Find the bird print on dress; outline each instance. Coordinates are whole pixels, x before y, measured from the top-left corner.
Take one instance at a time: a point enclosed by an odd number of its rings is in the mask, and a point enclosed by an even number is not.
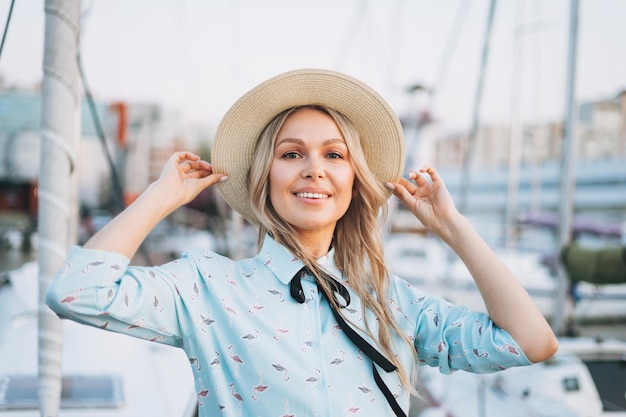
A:
[[[229,323],[229,327],[232,327],[232,324],[233,316],[238,314],[237,313],[232,307],[231,307],[226,303],[226,299],[224,297],[222,300],[224,310],[228,312]]]
[[[336,366],[336,376],[338,380],[341,380],[341,376],[339,368],[339,366],[345,362],[345,352],[343,351],[339,351],[339,353],[340,357],[336,357],[329,363],[332,365]]]
[[[130,298],[127,289],[124,287],[121,288],[121,289],[124,294],[123,299],[124,304],[126,307],[130,307]]]
[[[280,321],[281,323],[281,327],[275,328],[274,331],[274,340],[278,342],[280,339],[281,335],[287,334],[290,330],[284,327],[284,318],[281,317]]]
[[[440,318],[439,313],[436,312],[431,309],[427,309],[427,313],[431,315],[432,315],[432,321],[435,327],[438,327],[440,322]]]
[[[446,343],[443,341],[441,341],[437,344],[432,346],[437,350],[438,353],[442,353],[444,350],[446,346]]]
[[[198,323],[199,322],[201,326],[201,330],[206,333],[206,328],[209,326],[213,325],[215,322],[215,320],[211,318],[210,313],[205,317],[204,315],[200,314],[200,319],[199,319],[194,322]]]
[[[195,369],[198,371],[202,371],[202,367],[197,357],[189,357],[188,359],[191,365],[195,365]]]
[[[220,369],[220,354],[218,351],[214,351],[216,356],[214,358],[209,364],[209,366],[214,368],[214,373],[217,374],[219,373]]]
[[[154,295],[153,304],[153,306],[157,312],[161,313],[164,311],[164,307],[163,307],[159,305],[159,301],[157,295]]]
[[[232,286],[233,290],[232,294],[234,295],[238,289],[239,287],[236,281],[235,282],[230,274],[226,274],[226,282],[230,285]]]
[[[519,356],[520,354],[516,348],[516,347],[513,346],[509,344],[504,344],[504,345],[497,347],[496,350],[500,352],[502,351],[506,351],[514,355]]]
[[[231,394],[238,402],[238,415],[241,415],[242,404],[241,404],[244,400],[240,393],[236,392],[235,384],[231,382],[230,385],[231,390]]]
[[[472,349],[472,351],[476,357],[481,358],[486,358],[490,355],[489,354],[488,352],[480,352],[479,349]]]
[[[107,292],[107,296],[106,297],[107,303],[111,303],[115,295],[115,293],[113,289],[109,289]]]
[[[203,405],[204,407],[204,398],[205,398],[209,395],[210,391],[209,389],[203,388],[198,392],[197,393],[198,401],[198,405],[202,407]]]
[[[276,284],[273,280],[272,284],[272,288],[267,290],[269,293],[279,298],[279,302],[281,302],[281,303],[285,301],[284,294],[280,291],[275,289],[275,284]]]
[[[306,340],[302,342],[302,346],[301,349],[303,353],[306,353],[308,349],[310,349],[314,344],[314,342],[311,337],[311,332],[310,328],[307,327],[307,338]]]
[[[258,379],[259,383],[255,386],[253,387],[252,392],[252,397],[253,401],[257,401],[259,399],[258,398],[257,394],[265,392],[266,390],[270,388],[268,385],[263,384],[262,375],[261,369],[257,369]]]
[[[201,284],[199,285],[197,281],[194,281],[193,284],[192,289],[192,293],[190,297],[191,300],[196,300],[199,296],[200,298],[200,289],[206,286],[206,284]]]
[[[369,387],[365,385],[366,375],[368,375],[364,372],[362,372],[362,384],[361,386],[357,386],[357,389],[363,393],[364,394],[369,396],[369,400],[370,402],[374,402],[374,395],[373,391]]]
[[[80,298],[80,293],[84,290],[81,288],[77,288],[74,293],[75,294],[68,295],[62,298],[59,302],[59,303],[68,305],[67,306],[69,311],[71,312],[72,308],[71,304]]]
[[[479,336],[482,336],[483,327],[483,323],[481,321],[477,320],[475,320],[474,323],[475,324],[477,328],[477,332]]]
[[[255,314],[264,308],[264,305],[261,305],[259,302],[259,298],[258,294],[255,294],[255,303],[249,306],[248,312],[250,315],[254,315]]]
[[[235,354],[233,345],[229,345],[228,347],[229,353],[229,357],[235,364],[235,372],[234,376],[236,377],[238,376],[239,366],[240,365],[244,364],[244,362],[239,355]]]
[[[242,339],[247,340],[248,349],[248,353],[251,357],[253,355],[252,348],[252,344],[251,342],[257,338],[259,334],[259,330],[254,328],[252,333],[248,333],[243,336],[242,335]]]
[[[243,277],[248,279],[253,277],[256,270],[256,268],[251,268],[250,272],[248,273],[243,272],[243,271],[240,273]]]
[[[316,368],[315,371],[315,375],[310,376],[304,380],[309,383],[310,383],[311,387],[311,393],[313,397],[317,397],[316,391],[315,389],[320,380],[321,374],[321,370]]]
[[[356,316],[356,321],[362,321],[361,311],[353,308],[351,307],[345,307],[344,310],[351,314]]]
[[[288,374],[288,369],[281,364],[280,358],[277,354],[277,358],[276,363],[271,363],[271,366],[278,372],[283,374],[283,381],[286,382],[290,380],[290,378]]]
[[[80,271],[84,274],[86,274],[88,273],[90,268],[99,266],[105,263],[104,261],[96,261],[89,263]]]

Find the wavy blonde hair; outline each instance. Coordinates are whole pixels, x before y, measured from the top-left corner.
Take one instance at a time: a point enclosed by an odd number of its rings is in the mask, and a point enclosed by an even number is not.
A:
[[[251,205],[259,224],[258,247],[269,233],[277,242],[285,246],[309,268],[326,294],[330,295],[331,291],[322,276],[329,275],[317,264],[316,259],[303,243],[298,232],[278,215],[270,201],[268,179],[273,157],[276,138],[280,129],[289,116],[305,108],[324,112],[334,120],[343,136],[350,154],[355,173],[354,196],[347,211],[337,223],[333,239],[336,265],[346,278],[350,286],[362,301],[363,309],[372,311],[380,323],[377,337],[373,335],[365,318],[365,332],[374,339],[390,361],[397,366],[401,382],[405,388],[414,393],[412,379],[394,352],[398,347],[394,346],[392,333],[396,333],[408,344],[412,354],[416,355],[411,341],[402,331],[394,319],[387,301],[389,274],[384,259],[382,227],[387,217],[387,192],[368,168],[357,130],[347,118],[338,112],[322,106],[303,106],[289,109],[276,116],[266,127],[258,140],[248,179]],[[328,296],[329,300],[337,306],[334,297]],[[367,316],[363,310],[363,318]]]

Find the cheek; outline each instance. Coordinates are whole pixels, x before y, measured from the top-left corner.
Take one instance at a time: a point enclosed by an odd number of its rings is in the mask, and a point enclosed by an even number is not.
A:
[[[268,195],[272,203],[276,202],[274,200],[279,197],[281,191],[284,187],[283,181],[284,179],[284,175],[280,175],[280,170],[271,169],[269,174],[267,187],[268,189]]]
[[[346,172],[346,177],[347,179],[345,183],[345,187],[351,189],[351,197],[353,198],[357,195],[358,191],[358,182],[355,175],[354,171],[351,169]]]

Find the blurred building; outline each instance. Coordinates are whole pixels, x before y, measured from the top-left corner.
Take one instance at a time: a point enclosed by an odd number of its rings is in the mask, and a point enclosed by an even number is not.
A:
[[[159,105],[97,102],[96,108],[106,141],[106,147],[123,186],[125,202],[131,201],[159,175],[163,163],[173,151],[186,149],[188,141],[181,117],[178,113],[164,110]],[[0,211],[36,211],[36,186],[39,170],[40,152],[41,98],[40,91],[12,90],[0,90]],[[81,129],[82,135],[77,161],[80,205],[91,208],[106,207],[114,202],[112,174],[107,153],[96,129],[95,123],[87,103],[83,101],[81,112]],[[191,142],[196,143],[198,138],[192,138]]]
[[[623,91],[614,98],[600,101],[583,103],[580,107],[579,118],[579,128],[580,142],[579,157],[586,159],[603,158],[626,155],[626,91]]]
[[[579,107],[577,130],[578,143],[576,156],[579,161],[626,157],[626,90],[612,98],[581,103]],[[521,160],[522,165],[532,165],[556,161],[560,160],[563,137],[563,123],[559,121],[541,124],[524,126],[522,133]],[[481,169],[508,166],[511,133],[510,126],[498,125],[487,125],[480,128],[476,134],[472,162],[472,166]],[[438,137],[434,141],[434,163],[441,168],[456,168],[462,165],[469,141],[467,131]]]
[[[468,196],[464,212],[480,228],[483,235],[495,245],[502,243],[507,222],[507,205],[515,200],[514,216],[521,222],[555,225],[554,215],[558,212],[561,199],[561,158],[564,135],[562,121],[523,126],[516,136],[522,138],[519,153],[519,173],[511,169],[510,156],[511,126],[507,125],[486,125],[479,128],[475,136],[468,180],[463,165],[469,142],[468,132],[442,133],[436,123],[416,129],[413,123],[404,122],[408,143],[418,141],[408,148],[412,168],[428,163],[437,167],[453,197],[458,200],[462,195]],[[610,98],[582,103],[578,108],[576,159],[574,178],[575,186],[573,209],[577,219],[591,219],[596,223],[595,230],[613,239],[622,233],[621,223],[626,225],[626,90]],[[508,181],[513,175],[517,176],[514,181]]]

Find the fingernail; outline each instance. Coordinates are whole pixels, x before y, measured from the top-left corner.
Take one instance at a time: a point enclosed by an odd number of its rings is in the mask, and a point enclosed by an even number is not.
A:
[[[408,173],[409,178],[414,179],[416,176],[417,175],[415,171],[411,170]]]
[[[224,182],[228,180],[230,178],[227,176],[222,176],[224,177],[220,177],[219,182]]]
[[[395,189],[395,185],[393,183],[389,182],[388,181],[385,185],[389,190],[394,191]]]

